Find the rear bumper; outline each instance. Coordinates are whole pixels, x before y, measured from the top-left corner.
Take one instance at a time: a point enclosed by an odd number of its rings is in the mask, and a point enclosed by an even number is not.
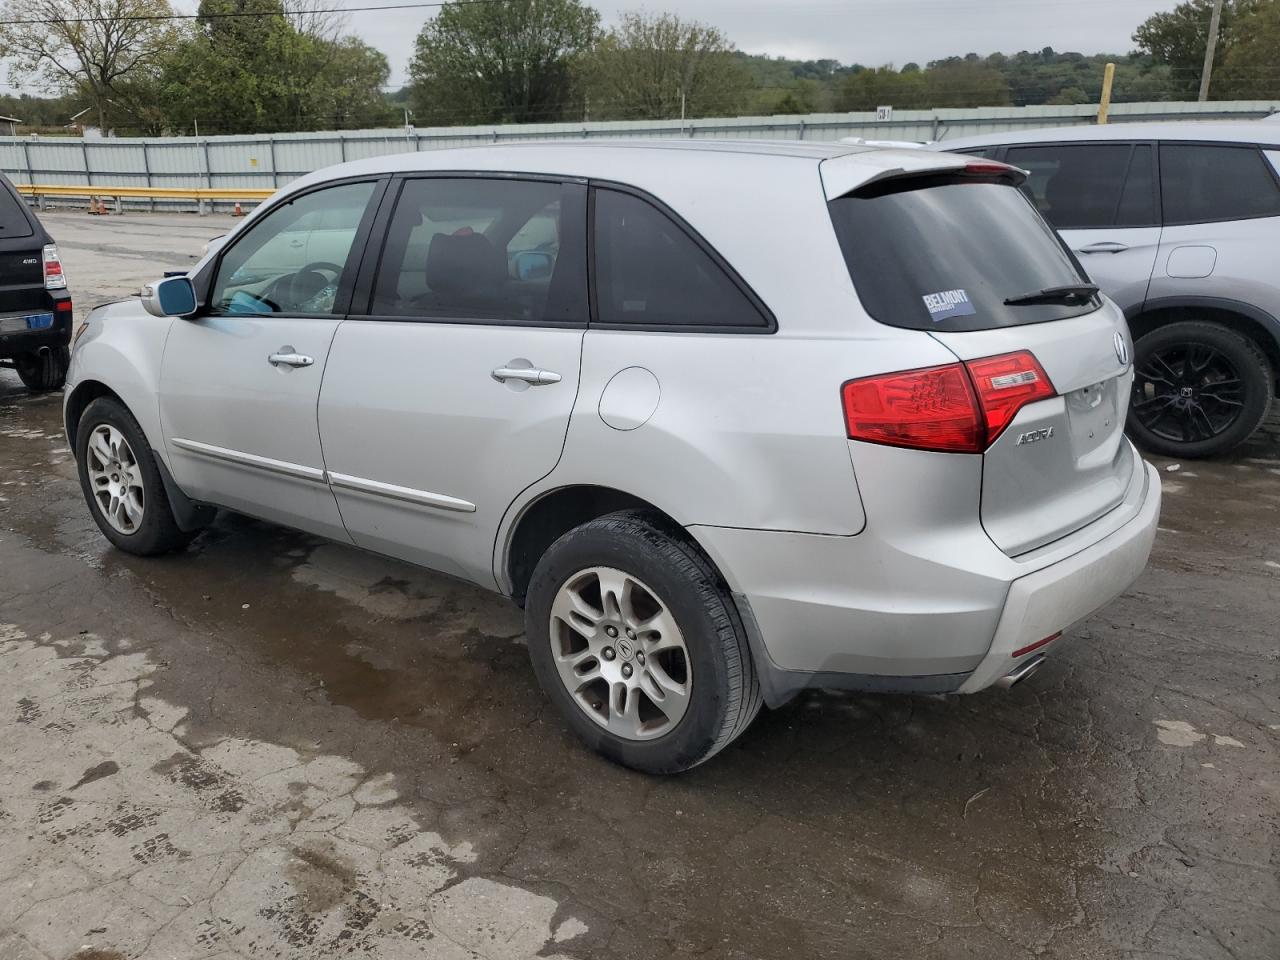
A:
[[[1081,552],[1012,583],[990,648],[982,661],[957,691],[970,694],[993,684],[1037,654],[1014,657],[1014,652],[1071,626],[1123,593],[1140,575],[1148,561],[1156,533],[1162,496],[1160,477],[1152,465],[1144,463],[1147,492],[1138,515],[1123,527]]]
[[[1161,500],[1159,474],[1146,464],[1134,472],[1123,503],[1107,515],[1061,541],[1014,560],[1000,552],[976,523],[896,540],[889,531],[878,533],[874,515],[861,535],[840,537],[695,526],[689,529],[718,565],[738,601],[768,702],[776,706],[807,687],[893,692],[973,692],[991,685],[1042,650],[1015,660],[1011,653],[1072,625],[1123,592],[1142,573],[1154,539]]]
[[[69,346],[72,332],[72,315],[70,311],[57,311],[55,302],[51,301],[48,306],[21,311],[0,313],[0,359],[8,359],[37,352],[44,346],[51,349]],[[28,316],[36,316],[50,313],[53,319],[50,326],[36,329],[19,327],[18,323]]]

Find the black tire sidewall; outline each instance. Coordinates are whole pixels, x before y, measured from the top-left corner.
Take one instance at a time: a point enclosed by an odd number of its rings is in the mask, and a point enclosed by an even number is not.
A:
[[[47,358],[38,354],[30,354],[15,358],[15,368],[21,381],[31,392],[49,392],[63,387],[69,366],[69,351],[66,347],[54,348],[52,357]]]
[[[608,529],[595,522],[571,531],[549,548],[531,578],[526,605],[526,634],[533,667],[540,683],[576,734],[590,747],[613,761],[644,772],[669,773],[687,769],[705,759],[712,751],[724,724],[730,698],[730,678],[723,652],[724,598],[714,579],[699,564],[690,548],[639,519]],[[694,682],[688,710],[672,731],[651,741],[630,741],[615,736],[590,718],[564,687],[554,662],[550,642],[550,611],[558,591],[569,578],[594,565],[613,567],[636,577],[658,594],[675,618],[684,637]],[[685,554],[690,564],[673,563],[672,551]]]
[[[1135,342],[1135,368],[1140,367],[1151,352],[1180,343],[1200,343],[1222,352],[1236,369],[1241,381],[1244,404],[1233,424],[1221,434],[1208,440],[1188,442],[1172,441],[1156,435],[1139,422],[1131,407],[1126,426],[1129,435],[1139,447],[1148,452],[1173,458],[1198,459],[1225,453],[1247,439],[1257,428],[1265,417],[1270,405],[1273,390],[1272,373],[1264,357],[1250,341],[1235,332],[1212,322],[1185,321],[1160,327],[1141,337]]]
[[[153,452],[137,422],[124,406],[112,398],[104,397],[93,401],[84,411],[78,423],[75,441],[76,462],[82,491],[93,519],[104,536],[120,550],[144,556],[167,552],[184,545],[190,538],[178,529],[173,519]],[[93,493],[88,471],[87,446],[93,430],[104,423],[113,426],[124,435],[138,463],[142,477],[144,500],[143,519],[134,533],[127,534],[117,530],[107,521]]]

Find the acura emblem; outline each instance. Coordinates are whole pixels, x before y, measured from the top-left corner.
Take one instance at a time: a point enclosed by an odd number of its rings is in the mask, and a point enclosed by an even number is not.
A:
[[[1128,366],[1130,358],[1130,354],[1128,344],[1123,334],[1119,332],[1115,332],[1113,341],[1115,352],[1118,359],[1122,366]]]

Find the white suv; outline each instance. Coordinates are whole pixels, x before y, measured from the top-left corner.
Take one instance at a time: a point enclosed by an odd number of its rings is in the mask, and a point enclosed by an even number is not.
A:
[[[1119,124],[1013,132],[945,141],[929,146],[1006,162],[1029,171],[1024,188],[1079,258],[1092,279],[1124,310],[1136,341],[1136,373],[1128,426],[1129,433],[1142,448],[1172,457],[1205,457],[1224,453],[1251,436],[1265,418],[1280,374],[1280,281],[1276,267],[1280,236],[1280,127],[1258,121],[1228,123],[1178,122]]]
[[[161,280],[135,298],[97,308],[77,336],[64,413],[91,514],[118,547],[144,555],[178,548],[223,507],[437,569],[501,592],[525,607],[529,650],[541,684],[582,739],[612,759],[649,772],[681,771],[706,759],[744,730],[762,704],[781,705],[806,686],[926,693],[971,692],[1029,676],[1062,631],[1121,592],[1144,568],[1156,529],[1161,484],[1122,433],[1133,368],[1123,314],[1090,285],[1004,165],[928,153],[842,145],[673,143],[522,145],[403,155],[360,161],[305,176],[258,210],[187,276]]]

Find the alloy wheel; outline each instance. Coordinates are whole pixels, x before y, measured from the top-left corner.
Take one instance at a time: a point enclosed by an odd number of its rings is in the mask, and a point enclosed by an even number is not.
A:
[[[550,641],[558,676],[576,704],[594,721],[618,737],[633,741],[650,740],[672,731],[687,711],[692,690],[691,664],[684,637],[672,613],[656,592],[634,576],[612,567],[591,567],[569,577],[559,589],[550,612]]]
[[[1131,410],[1143,427],[1162,439],[1174,442],[1197,442],[1211,439],[1227,431],[1234,424],[1244,408],[1243,386],[1239,371],[1226,355],[1211,345],[1189,341],[1163,347],[1151,353],[1136,367]]]
[[[114,529],[126,535],[136,532],[143,519],[145,510],[145,495],[141,469],[133,452],[122,432],[113,426],[104,423],[96,427],[90,435],[86,451],[88,475],[94,502],[103,516]]]

